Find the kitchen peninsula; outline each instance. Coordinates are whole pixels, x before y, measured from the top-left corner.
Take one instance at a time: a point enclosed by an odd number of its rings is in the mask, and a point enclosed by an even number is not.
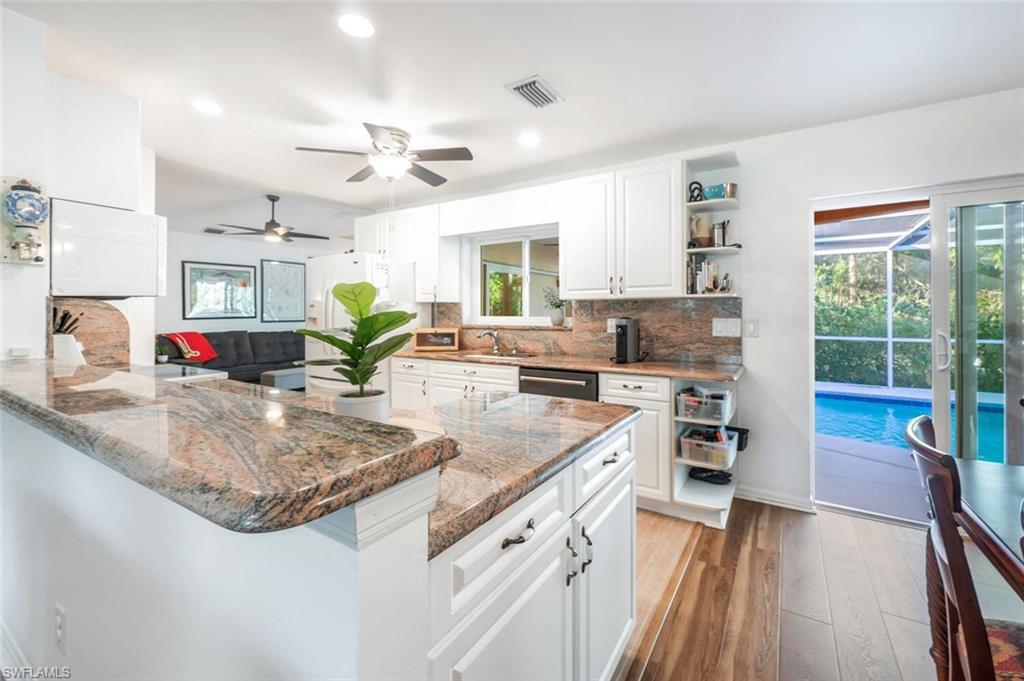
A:
[[[0,361],[3,451],[4,571],[20,589],[4,593],[7,631],[34,661],[72,660],[76,676],[114,678],[480,678],[501,674],[510,678],[608,678],[614,669],[635,619],[635,494],[632,440],[637,411],[629,407],[497,392],[397,418],[390,425],[339,417],[323,398],[225,380],[182,385],[106,368],[63,366],[48,360]],[[39,616],[48,607],[62,625],[55,639],[50,618]]]

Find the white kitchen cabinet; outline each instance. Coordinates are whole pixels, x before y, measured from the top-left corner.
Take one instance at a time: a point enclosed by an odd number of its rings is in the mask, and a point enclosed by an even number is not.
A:
[[[54,295],[107,297],[156,296],[166,292],[166,219],[158,216],[56,199],[52,203],[51,230],[51,290]]]
[[[615,297],[616,257],[615,178],[613,173],[564,183],[559,190],[559,254],[560,292],[562,299],[606,299]]]
[[[425,409],[430,406],[428,391],[428,379],[424,376],[420,376],[393,372],[391,383],[391,407],[395,409],[418,410]]]
[[[623,472],[577,512],[573,518],[573,529],[580,552],[579,574],[575,577],[577,632],[576,678],[608,680],[612,677],[635,624],[636,614],[636,490],[632,472]]]
[[[574,645],[574,592],[566,577],[574,571],[573,549],[568,546],[570,523],[566,524],[525,559],[525,563],[506,583],[499,587],[488,605],[454,635],[440,644],[429,656],[430,678],[438,681],[515,680],[530,681],[556,678],[568,681],[573,678]]]
[[[642,413],[636,424],[634,448],[634,455],[636,463],[636,486],[637,494],[643,497],[663,501],[669,501],[671,492],[671,458],[669,447],[671,441],[672,415],[670,403],[650,400],[627,398],[602,394],[599,400],[607,403],[638,407]]]
[[[375,214],[355,218],[354,223],[354,251],[370,253],[383,256],[387,255],[388,243],[388,231],[387,224],[382,215]]]
[[[465,398],[468,393],[468,382],[463,380],[431,377],[428,382],[429,407],[433,407]]]
[[[48,101],[39,103],[39,115],[48,117],[48,135],[37,141],[47,156],[49,173],[45,179],[50,197],[131,210],[140,210],[141,166],[141,113],[138,99],[98,87],[51,71],[48,75]]]
[[[616,207],[618,271],[617,288],[624,298],[652,298],[677,297],[684,293],[684,267],[682,209],[682,165],[678,160],[661,164],[616,172]]]
[[[682,161],[672,161],[623,170],[608,174],[559,184],[559,227],[561,294],[565,299],[652,298],[680,297],[684,291],[683,212]]]

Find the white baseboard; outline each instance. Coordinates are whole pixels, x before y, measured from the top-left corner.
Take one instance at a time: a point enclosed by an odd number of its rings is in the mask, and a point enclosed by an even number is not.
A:
[[[16,641],[10,633],[5,623],[0,622],[0,665],[7,667],[29,667],[28,662],[21,650]]]
[[[814,506],[810,497],[804,498],[787,495],[781,495],[771,492],[754,488],[747,487],[740,485],[735,493],[735,497],[743,499],[791,509],[803,512],[810,513],[814,513]]]

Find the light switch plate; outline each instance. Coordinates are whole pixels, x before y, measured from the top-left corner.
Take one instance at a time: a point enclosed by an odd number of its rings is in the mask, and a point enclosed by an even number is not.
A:
[[[759,334],[759,321],[756,319],[744,320],[744,335],[748,337],[757,337]]]
[[[716,337],[740,337],[742,331],[741,320],[737,318],[713,318],[712,323],[712,334]]]

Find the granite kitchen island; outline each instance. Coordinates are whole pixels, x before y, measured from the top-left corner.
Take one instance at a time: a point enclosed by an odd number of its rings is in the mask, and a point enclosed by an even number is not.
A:
[[[46,360],[0,361],[0,405],[2,409],[4,632],[31,665],[69,664],[76,676],[114,678],[486,678],[500,672],[507,678],[607,678],[613,671],[635,618],[635,511],[631,438],[636,412],[629,407],[496,392],[425,412],[397,414],[390,425],[337,416],[323,398],[223,380],[182,385],[109,369],[61,366]],[[53,631],[54,612],[63,616],[63,636]]]

